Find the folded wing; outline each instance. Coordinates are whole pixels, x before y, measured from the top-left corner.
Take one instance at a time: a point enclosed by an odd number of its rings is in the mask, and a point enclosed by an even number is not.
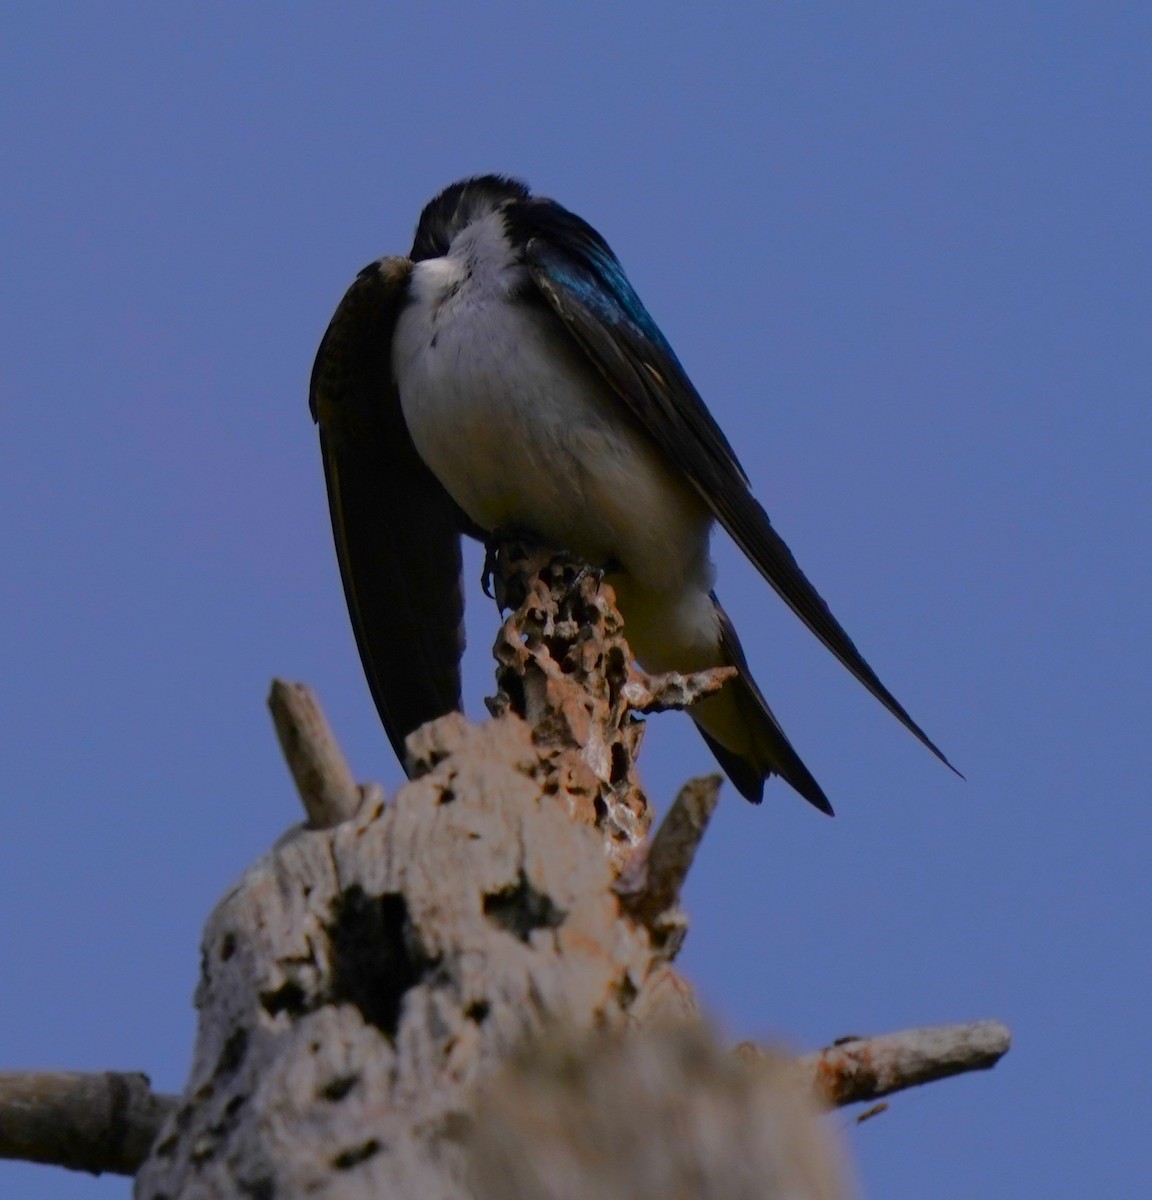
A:
[[[947,765],[952,766],[876,675],[800,568],[750,490],[746,476],[732,448],[699,396],[663,335],[641,303],[607,244],[586,222],[549,200],[530,200],[512,206],[510,216],[527,242],[526,263],[537,288],[637,421],[668,458],[691,481],[726,530],[781,597],[852,674],[929,749]]]
[[[424,722],[460,707],[460,659],[463,649],[463,610],[459,509],[418,456],[405,424],[391,369],[391,341],[412,263],[405,258],[386,258],[362,271],[342,300],[321,343],[312,373],[309,408],[318,424],[336,550],[355,637],[373,699],[393,747],[403,763],[405,737]]]

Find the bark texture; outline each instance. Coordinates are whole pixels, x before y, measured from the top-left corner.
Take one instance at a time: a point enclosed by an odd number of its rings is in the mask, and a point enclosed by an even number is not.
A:
[[[962,1073],[991,1069],[1010,1048],[1011,1037],[1009,1029],[998,1021],[978,1021],[964,1024],[911,1029],[869,1038],[843,1038],[818,1053],[798,1059],[798,1067],[808,1076],[814,1076],[815,1091],[834,1107],[874,1100],[898,1091]]]
[[[0,1157],[50,1164],[93,1173],[134,1174],[146,1155],[164,1118],[176,1108],[176,1098],[152,1093],[147,1076],[130,1073],[0,1072]]]
[[[135,1181],[137,1200],[276,1200],[283,1197],[416,1200],[565,1200],[662,1196],[676,1200],[831,1200],[846,1194],[839,1157],[815,1105],[851,1103],[962,1070],[989,1067],[1007,1048],[1007,1031],[994,1023],[844,1041],[798,1061],[761,1050],[724,1052],[700,1022],[691,988],[669,966],[687,930],[679,894],[718,797],[718,776],[687,783],[652,839],[650,806],[634,772],[644,712],[682,706],[723,686],[729,670],[651,677],[632,668],[611,589],[593,572],[522,546],[507,546],[494,563],[496,590],[514,608],[496,640],[499,690],[483,727],[454,714],[424,726],[407,740],[410,782],[388,801],[377,786],[357,786],[313,697],[302,686],[276,683],[268,702],[307,815],[221,901],[207,923],[197,1000],[200,1022],[190,1077],[181,1098],[152,1096],[143,1077],[0,1075],[0,1154],[93,1170],[133,1171],[161,1126]]]
[[[180,1107],[180,1097],[151,1093],[144,1075],[109,1073],[0,1072],[0,1156],[69,1167],[94,1173],[135,1174],[155,1141],[162,1123]],[[967,1071],[991,1069],[1010,1047],[1010,1032],[1000,1022],[986,1021],[959,1025],[914,1029],[868,1038],[844,1038],[818,1052],[791,1059],[747,1042],[737,1047],[734,1057],[748,1064],[767,1064],[775,1084],[793,1085],[819,1104],[843,1108]],[[576,1104],[580,1086],[624,1129],[657,1100],[645,1091],[651,1077],[631,1079],[618,1105],[613,1091],[604,1087],[600,1069],[574,1070],[583,1055],[604,1057],[592,1038],[564,1039],[555,1035],[516,1055],[511,1066],[498,1072],[494,1092],[486,1087],[472,1103],[479,1131],[470,1141],[474,1154],[502,1154],[498,1144],[485,1147],[490,1116],[504,1088],[508,1107],[521,1115],[500,1120],[497,1143],[519,1147],[524,1171],[545,1169],[528,1161],[537,1101],[527,1099],[539,1081],[548,1089],[560,1081]],[[692,1013],[686,986],[671,970],[649,973],[645,1005],[632,1005],[632,1015]],[[706,1062],[693,1048],[702,1035],[691,1021],[678,1027],[694,1063]],[[629,1062],[644,1063],[631,1054],[630,1043],[609,1042],[610,1052]],[[629,1022],[629,1037],[664,1038],[665,1026],[641,1034],[638,1022]],[[705,1086],[706,1072],[692,1072],[692,1091]],[[730,1055],[713,1050],[723,1075]],[[860,1121],[888,1108],[882,1103],[858,1116]],[[783,1082],[775,1067],[786,1061],[790,1080]],[[649,1139],[664,1125],[650,1121]],[[507,1170],[497,1162],[483,1170]]]
[[[511,711],[528,721],[540,759],[538,773],[544,794],[560,797],[570,816],[603,832],[610,861],[618,870],[642,843],[651,823],[650,805],[635,771],[644,726],[636,714],[684,707],[718,690],[733,672],[729,667],[684,676],[675,673],[651,677],[634,667],[613,592],[600,575],[580,563],[521,542],[505,542],[492,564],[499,601],[514,610],[503,624],[495,644],[498,693],[487,705],[495,717]]]
[[[538,753],[527,725],[510,714],[477,729],[452,716],[424,728],[409,744],[420,777],[391,799],[330,830],[296,830],[248,874],[212,915],[204,938],[204,970],[197,998],[202,1022],[186,1095],[137,1178],[137,1197],[341,1196],[463,1197],[472,1089],[523,1043],[551,1029],[620,1031],[632,1021],[680,1020],[694,1011],[691,993],[653,950],[646,929],[621,912],[602,838],[540,792]]]
[[[835,1200],[845,1195],[844,1172],[827,1130],[815,1120],[810,1095],[799,1085],[790,1061],[776,1054],[765,1055],[751,1068],[720,1048],[700,1026],[638,1030],[623,1038],[552,1039],[519,1056],[480,1091],[469,1174],[475,1200],[652,1200]]]
[[[301,1196],[426,1198],[614,1195],[626,1185],[615,1161],[624,1142],[635,1150],[632,1195],[677,1178],[678,1194],[831,1197],[832,1157],[820,1150],[823,1175],[781,1192],[759,1170],[759,1191],[731,1190],[733,1162],[748,1163],[754,1144],[771,1145],[779,1180],[793,1179],[788,1147],[822,1145],[811,1106],[792,1080],[780,1093],[763,1068],[723,1056],[703,1032],[660,1035],[662,1029],[697,1024],[693,992],[667,965],[683,933],[678,891],[716,799],[717,780],[700,781],[681,793],[663,837],[644,848],[651,812],[634,770],[641,729],[635,711],[681,704],[723,685],[726,673],[651,678],[634,671],[612,594],[596,574],[561,559],[508,548],[496,563],[497,589],[515,608],[496,640],[499,693],[490,705],[496,719],[476,728],[456,714],[424,726],[407,741],[410,782],[387,802],[362,791],[353,818],[325,829],[327,814],[353,808],[353,793],[338,761],[332,786],[290,727],[280,732],[312,823],[291,833],[217,906],[205,933],[198,1042],[186,1092],[136,1179],[139,1200]],[[592,1138],[601,1151],[582,1159],[576,1148]],[[684,1137],[684,1122],[699,1123],[700,1139]],[[304,704],[308,727],[328,733]],[[496,1082],[478,1103],[476,1090],[485,1079]],[[622,1037],[642,1026],[649,1041]],[[553,1046],[538,1059],[528,1046]],[[334,790],[342,800],[315,804]],[[804,1127],[805,1139],[781,1132]]]

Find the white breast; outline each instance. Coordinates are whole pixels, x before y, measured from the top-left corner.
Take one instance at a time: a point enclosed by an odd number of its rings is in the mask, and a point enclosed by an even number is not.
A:
[[[486,530],[521,527],[596,564],[616,560],[639,581],[658,589],[700,583],[708,576],[707,547],[710,519],[701,501],[665,465],[655,448],[633,427],[618,401],[552,313],[516,299],[525,278],[507,243],[499,213],[478,220],[456,238],[447,256],[418,263],[412,273],[410,303],[401,314],[395,337],[393,363],[405,417],[418,452],[467,514]]]

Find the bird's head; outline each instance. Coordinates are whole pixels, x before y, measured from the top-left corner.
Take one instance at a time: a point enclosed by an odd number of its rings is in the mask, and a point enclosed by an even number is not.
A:
[[[488,215],[509,202],[527,200],[531,194],[527,185],[516,179],[499,175],[484,175],[473,177],[454,183],[443,190],[424,207],[418,223],[410,257],[417,262],[447,254],[453,239],[471,223]]]

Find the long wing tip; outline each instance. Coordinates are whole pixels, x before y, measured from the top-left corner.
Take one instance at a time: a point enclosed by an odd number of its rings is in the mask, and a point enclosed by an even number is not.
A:
[[[956,776],[956,779],[964,780],[965,784],[968,780],[968,776],[957,767],[948,761],[934,745],[932,748],[936,753],[936,757]]]
[[[829,817],[835,817],[835,811],[822,790],[819,790],[817,795],[809,794],[805,792],[800,793],[803,797],[819,811]]]
[[[762,803],[765,784],[772,775],[778,775],[804,799],[827,816],[835,816],[834,811],[822,788],[784,740],[784,746],[789,752],[787,766],[777,765],[767,770],[752,763],[727,749],[698,724],[697,728],[732,784],[744,799],[755,805]]]
[[[947,757],[937,745],[925,734],[923,730],[910,719],[902,709],[900,713],[895,714],[928,750],[955,775],[961,780],[966,782],[966,777]]]

